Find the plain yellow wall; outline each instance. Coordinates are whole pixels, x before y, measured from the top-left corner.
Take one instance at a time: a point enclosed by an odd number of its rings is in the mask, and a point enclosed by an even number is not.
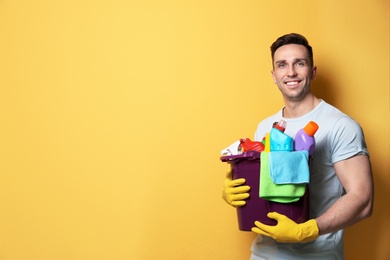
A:
[[[313,88],[318,95],[352,116],[363,126],[371,154],[376,187],[375,213],[373,217],[346,230],[346,259],[389,259],[390,210],[388,202],[390,186],[389,165],[390,148],[389,55],[389,0],[338,1],[334,0],[319,1],[207,0],[185,1],[174,0],[118,1],[97,0],[73,1],[19,1],[3,0],[0,6],[0,260],[79,259],[85,260],[114,259],[217,259],[226,260],[247,259],[254,234],[238,231],[234,209],[225,204],[221,198],[221,188],[227,166],[219,161],[219,150],[241,137],[252,137],[258,122],[282,107],[282,101],[270,75],[271,65],[269,46],[280,35],[291,32],[305,34],[314,48],[318,75]]]

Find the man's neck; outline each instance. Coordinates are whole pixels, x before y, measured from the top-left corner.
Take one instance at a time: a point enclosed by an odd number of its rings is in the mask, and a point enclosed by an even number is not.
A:
[[[283,117],[288,118],[297,118],[302,116],[308,113],[314,109],[320,102],[321,100],[316,97],[313,95],[308,95],[304,100],[298,101],[293,101],[285,100],[285,107],[283,110]]]

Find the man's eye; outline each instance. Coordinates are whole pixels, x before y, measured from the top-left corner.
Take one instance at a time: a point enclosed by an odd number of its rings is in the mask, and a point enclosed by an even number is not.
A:
[[[278,68],[284,68],[287,66],[283,63],[278,63]]]
[[[304,62],[299,62],[295,64],[299,67],[301,67],[305,66],[305,63]]]

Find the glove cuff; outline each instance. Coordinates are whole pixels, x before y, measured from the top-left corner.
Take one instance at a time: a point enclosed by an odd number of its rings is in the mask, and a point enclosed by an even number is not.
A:
[[[308,242],[317,239],[319,235],[319,231],[317,223],[314,219],[312,219],[304,223],[300,224],[300,234],[298,234],[298,238],[299,242]]]

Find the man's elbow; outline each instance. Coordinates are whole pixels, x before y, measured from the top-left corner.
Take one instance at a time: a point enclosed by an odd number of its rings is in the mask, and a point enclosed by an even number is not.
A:
[[[364,205],[363,209],[361,213],[362,220],[363,219],[368,218],[372,216],[373,212],[374,201],[373,196],[371,196]]]

